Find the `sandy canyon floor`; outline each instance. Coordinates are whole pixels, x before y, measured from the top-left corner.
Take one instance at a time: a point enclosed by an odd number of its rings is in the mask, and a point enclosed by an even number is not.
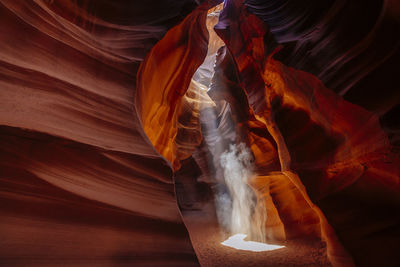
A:
[[[325,243],[318,241],[309,241],[299,240],[284,242],[284,247],[273,251],[255,252],[235,249],[221,245],[220,243],[225,240],[226,234],[220,229],[212,206],[208,205],[199,210],[183,212],[184,221],[188,229],[192,243],[198,257],[200,263],[203,267],[226,266],[235,267],[246,266],[246,267],[257,266],[331,266],[326,256]]]

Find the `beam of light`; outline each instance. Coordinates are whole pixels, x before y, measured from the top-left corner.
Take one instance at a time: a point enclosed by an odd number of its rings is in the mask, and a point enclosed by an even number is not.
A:
[[[251,241],[245,241],[244,239],[248,235],[242,234],[237,234],[230,237],[226,240],[220,243],[222,244],[222,245],[234,248],[239,250],[243,250],[256,252],[269,251],[284,248],[285,246],[274,245],[263,243]]]
[[[222,3],[207,11],[206,27],[209,33],[208,48],[206,57],[193,76],[192,80],[192,84],[199,85],[199,95],[203,94],[204,99],[209,99],[209,102],[203,102],[200,111],[200,119],[202,126],[202,133],[206,144],[212,156],[211,161],[217,171],[217,184],[215,188],[215,201],[216,211],[219,223],[223,228],[231,233],[241,233],[249,235],[252,239],[260,241],[265,241],[265,233],[266,209],[262,200],[258,203],[256,192],[250,187],[249,182],[255,175],[253,163],[254,159],[250,148],[243,142],[238,143],[241,139],[237,133],[234,119],[235,113],[231,108],[229,102],[220,102],[214,103],[211,96],[203,91],[212,89],[218,93],[218,82],[213,85],[212,82],[220,78],[215,72],[217,56],[219,49],[226,44],[219,38],[214,29],[219,20],[220,12],[224,10]],[[241,240],[244,245],[251,248],[256,252],[258,248],[264,251],[263,248],[266,244]],[[217,121],[223,120],[222,126]],[[208,103],[213,102],[213,106]],[[246,236],[247,235],[243,235],[243,240]],[[229,244],[229,238],[226,242]]]

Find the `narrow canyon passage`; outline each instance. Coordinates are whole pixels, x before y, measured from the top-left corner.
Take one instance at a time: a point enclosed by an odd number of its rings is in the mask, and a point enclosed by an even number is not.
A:
[[[400,85],[400,6],[396,0],[355,1],[351,0],[146,0],[42,0],[28,1],[0,0],[0,266],[183,266],[362,266],[399,267],[400,215]]]
[[[212,260],[206,260],[206,253],[214,254],[213,261],[238,252],[222,246],[221,242],[236,234],[246,234],[249,240],[277,244],[288,243],[288,247],[258,255],[241,251],[240,264],[245,265],[246,260],[263,261],[268,253],[277,253],[277,258],[295,260],[294,251],[312,252],[316,261],[306,260],[298,265],[311,264],[317,265],[354,266],[354,243],[344,237],[346,226],[333,219],[339,212],[331,208],[342,198],[342,189],[354,191],[355,196],[363,198],[354,182],[368,183],[374,176],[371,169],[380,168],[395,186],[396,178],[389,173],[396,167],[379,165],[375,156],[388,149],[386,138],[373,114],[346,101],[332,92],[314,75],[287,66],[278,60],[282,48],[264,23],[239,2],[228,2],[218,5],[203,4],[186,18],[180,25],[169,32],[153,49],[139,71],[138,109],[145,132],[156,149],[170,162],[175,174],[175,185],[178,202],[195,249],[204,264],[212,266]],[[358,253],[356,262],[368,262]],[[364,249],[371,249],[372,242],[366,242]],[[360,128],[370,136],[359,135]],[[358,201],[350,209],[357,210]],[[161,51],[168,51],[168,56]]]
[[[193,164],[188,169],[184,164],[175,176],[176,193],[179,205],[194,248],[202,266],[331,266],[326,255],[326,244],[318,238],[306,238],[288,241],[283,238],[279,240],[270,236],[268,241],[281,244],[277,250],[255,252],[246,247],[238,249],[221,244],[231,236],[239,233],[248,235],[246,240],[254,240],[266,242],[266,220],[268,215],[264,204],[260,205],[260,200],[255,199],[255,193],[249,184],[256,174],[252,162],[254,157],[246,144],[246,140],[239,131],[244,130],[235,126],[237,117],[244,115],[232,110],[231,103],[222,98],[221,87],[227,88],[221,76],[215,74],[216,70],[221,72],[221,63],[226,52],[225,45],[213,29],[218,20],[223,5],[219,5],[209,10],[206,21],[206,26],[209,34],[207,54],[203,62],[194,74],[191,83],[185,97],[204,95],[200,100],[198,109],[201,134],[204,140],[188,160]],[[191,127],[180,116],[178,120],[181,126]],[[258,213],[254,210],[258,203]],[[233,245],[241,244],[236,241]],[[264,245],[266,243],[255,243]]]
[[[236,83],[232,58],[224,43],[214,31],[223,5],[221,4],[208,10],[205,25],[208,32],[207,53],[203,61],[193,75],[176,113],[176,132],[173,143],[168,143],[170,139],[163,139],[161,132],[147,128],[147,133],[156,148],[179,164],[175,174],[175,182],[177,199],[194,248],[202,266],[286,266],[294,263],[300,266],[330,266],[326,252],[326,244],[314,233],[294,240],[286,240],[282,222],[267,191],[265,196],[259,195],[257,200],[256,189],[250,184],[260,178],[262,173],[270,175],[272,170],[279,176],[279,161],[267,129],[258,124],[261,133],[257,133],[264,148],[264,158],[258,157],[257,162],[264,161],[259,167],[253,166],[254,156],[250,150],[251,142],[248,138],[249,132],[249,109],[245,95]],[[222,242],[235,233],[247,233],[249,240],[266,241],[282,245],[281,249],[274,251],[258,252],[239,250],[223,246]],[[297,194],[299,204],[292,202],[292,209],[303,209],[304,218],[310,214]],[[238,166],[229,167],[220,160],[224,157],[230,162]],[[246,154],[248,154],[246,161],[237,160]],[[241,208],[234,208],[234,201],[241,204]],[[312,229],[314,222],[310,226],[304,225],[303,227]],[[287,183],[285,186],[293,189],[293,185]],[[237,226],[233,225],[234,220],[239,220]],[[233,144],[235,153],[229,151]],[[240,193],[231,190],[245,190]],[[168,130],[165,124],[160,126]],[[163,144],[159,140],[168,142]]]

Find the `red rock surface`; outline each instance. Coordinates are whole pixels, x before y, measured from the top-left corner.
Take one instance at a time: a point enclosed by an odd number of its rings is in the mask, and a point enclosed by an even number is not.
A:
[[[158,6],[131,4],[124,1],[0,1],[0,97],[1,101],[0,174],[0,266],[51,266],[58,265],[85,266],[136,265],[190,266],[198,263],[176,202],[171,170],[168,164],[154,149],[141,128],[134,104],[136,72],[147,51],[163,36],[168,29],[180,21],[195,5],[191,2],[157,2]],[[151,15],[152,10],[159,14]]]
[[[379,217],[381,212],[393,205],[398,209],[399,177],[399,161],[386,133],[381,127],[377,115],[347,101],[329,89],[314,75],[285,65],[274,57],[273,50],[276,46],[268,27],[256,16],[246,11],[240,1],[230,1],[225,6],[216,30],[227,46],[229,52],[220,51],[220,66],[222,74],[215,78],[210,95],[217,104],[216,112],[220,114],[220,133],[235,133],[227,126],[231,118],[237,125],[236,133],[244,135],[254,154],[259,176],[251,183],[256,190],[262,192],[261,199],[265,199],[270,216],[267,225],[272,239],[287,238],[298,236],[321,236],[327,243],[328,256],[334,265],[352,265],[353,260],[358,264],[378,263],[385,254],[388,264],[395,264],[397,256],[392,248],[374,255],[375,245],[396,242],[396,237],[380,239],[361,240],[363,235],[369,235],[375,232],[374,225],[381,221],[385,228],[398,227],[398,217],[395,213],[385,213],[384,218]],[[150,117],[165,127],[163,131],[159,131],[149,122],[143,121],[144,127],[155,147],[178,168],[179,162],[173,142],[177,130],[167,126],[163,121],[177,120],[165,114],[175,114],[177,103],[182,100],[183,92],[177,93],[174,83],[181,82],[181,73],[186,77],[187,72],[179,70],[169,77],[161,77],[169,83],[159,87],[153,87],[150,82],[141,88],[153,91],[161,87],[168,97],[175,93],[176,99],[171,106],[167,105],[168,98],[164,97],[160,106],[157,101],[149,101],[150,108],[142,111],[142,118],[148,118],[147,114],[159,114]],[[333,208],[345,192],[353,197],[347,205],[338,210]],[[156,46],[148,58],[148,62],[169,62],[156,54],[161,49]],[[171,58],[179,57],[181,65],[189,64],[184,52],[176,50]],[[365,201],[366,190],[375,196],[367,206],[359,211],[359,205]],[[362,219],[372,232],[364,232],[357,227]],[[153,70],[143,65],[142,73],[154,74]],[[170,129],[169,136],[159,141],[166,129]],[[374,193],[371,184],[375,184],[380,192]],[[225,62],[230,53],[233,57],[230,63]],[[357,214],[356,218],[346,217],[348,213]],[[147,92],[141,97],[146,103],[146,94],[153,95]],[[229,65],[234,66],[232,70],[225,70]],[[353,238],[357,231],[361,237]],[[189,49],[196,54],[202,51]],[[346,221],[334,220],[336,216]],[[166,38],[163,45],[170,45]],[[280,167],[274,163],[278,158]],[[192,66],[197,66],[198,62],[194,61]],[[152,137],[152,133],[157,134],[157,138]]]
[[[192,241],[203,265],[206,251],[214,263],[228,263],[218,257],[230,257],[256,265],[261,262],[248,254],[228,252],[215,247],[217,227],[203,232],[213,235],[208,239],[198,235],[210,225],[195,222],[191,216],[185,228],[177,203],[178,198],[181,209],[197,209],[213,199],[211,188],[221,176],[218,157],[232,138],[245,142],[254,153],[257,175],[251,182],[259,201],[264,201],[269,215],[265,226],[268,239],[281,241],[299,238],[322,238],[328,247],[309,247],[319,261],[298,260],[297,265],[326,264],[325,253],[333,265],[398,266],[397,247],[400,227],[399,134],[398,110],[400,97],[398,88],[399,32],[399,6],[393,1],[371,1],[365,4],[354,1],[245,1],[227,1],[215,30],[227,46],[218,52],[213,84],[208,94],[191,78],[206,56],[209,38],[206,22],[207,11],[219,1],[134,1],[4,1],[0,2],[0,181],[0,265],[54,266],[63,264],[88,266],[133,265],[185,266],[198,265]],[[223,138],[217,142],[215,132],[204,132],[204,124],[215,122]],[[278,254],[264,263],[284,262],[285,255],[293,256],[293,248],[289,254]],[[215,144],[214,161],[207,143]],[[306,255],[307,247],[300,245],[301,254]],[[191,241],[186,228],[192,229]]]

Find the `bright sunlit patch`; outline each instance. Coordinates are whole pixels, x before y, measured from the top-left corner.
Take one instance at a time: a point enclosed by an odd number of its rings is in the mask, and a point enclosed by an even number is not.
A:
[[[257,252],[266,251],[276,250],[277,249],[284,248],[284,246],[274,245],[251,241],[246,241],[243,239],[247,236],[244,234],[237,234],[230,237],[226,240],[221,243],[223,245],[237,249]]]

